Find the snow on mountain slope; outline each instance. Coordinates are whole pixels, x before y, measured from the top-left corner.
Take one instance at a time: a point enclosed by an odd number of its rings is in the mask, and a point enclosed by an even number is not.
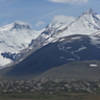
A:
[[[62,30],[63,30],[63,28],[67,27],[77,18],[70,16],[58,15],[60,16],[55,16],[51,23],[51,24],[48,25],[40,35],[37,39],[37,43],[38,42],[42,41],[40,42],[44,44],[42,45],[45,45],[49,43],[50,42],[51,42],[55,41],[56,37],[54,40],[54,36],[56,36],[57,38],[58,34],[57,33]]]
[[[91,43],[98,44],[100,44],[100,15],[97,14],[93,12],[94,11],[90,9],[84,13],[79,17],[78,18],[65,16],[61,15],[59,16],[55,16],[52,22],[45,28],[41,31],[36,31],[32,30],[30,26],[28,24],[21,22],[16,22],[5,26],[0,28],[0,44],[1,62],[0,66],[2,66],[3,59],[9,60],[7,61],[9,62],[5,62],[5,65],[11,62],[11,60],[3,57],[2,54],[2,52],[4,56],[4,53],[8,53],[8,52],[12,54],[13,53],[21,53],[19,52],[29,47],[30,43],[31,45],[31,47],[35,49],[33,50],[36,50],[50,43],[58,41],[59,39],[60,38],[65,39],[62,37],[65,37],[73,35],[88,35],[91,39]]]
[[[9,59],[5,58],[1,55],[0,56],[0,69],[5,68],[3,67],[7,64],[9,64],[13,62]],[[2,53],[1,51],[0,53]]]
[[[49,26],[49,27],[53,28],[57,30],[57,29],[60,30],[67,26],[76,19],[75,18],[75,17],[70,16],[58,15],[59,16],[55,16],[53,20]]]
[[[98,18],[96,13],[95,13],[91,10],[88,11],[84,13],[74,21],[71,25],[67,27],[67,30],[66,28],[62,30],[62,34],[61,32],[58,37],[60,37],[63,36],[61,37],[65,36],[77,34],[84,35],[92,35],[92,33],[94,33],[98,31],[99,29],[100,31],[100,19]]]
[[[10,59],[4,58],[1,54],[4,53],[8,53],[8,52],[12,54],[14,53],[18,54],[16,53],[20,53],[21,50],[28,48],[28,47],[32,40],[36,39],[40,34],[42,32],[35,31],[31,29],[30,25],[27,24],[22,22],[17,22],[1,27],[0,29],[0,66],[6,65],[12,62]]]
[[[90,9],[77,18],[67,17],[62,16],[55,18],[54,19],[51,24],[48,25],[45,30],[40,37],[44,38],[46,40],[45,43],[45,44],[49,44],[48,43],[57,41],[58,39],[64,37],[77,34],[82,35],[88,35],[93,37],[95,33],[98,33],[96,32],[100,31],[100,19],[99,15],[92,11],[94,10]]]
[[[100,19],[100,15],[99,14],[95,15],[99,18],[97,19]]]

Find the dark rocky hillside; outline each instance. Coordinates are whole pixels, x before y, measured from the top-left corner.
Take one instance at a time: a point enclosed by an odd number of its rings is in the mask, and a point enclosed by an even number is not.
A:
[[[79,35],[75,35],[73,36],[65,37],[58,40],[57,42],[51,43],[45,46],[38,50],[34,53],[32,54],[24,60],[18,64],[17,64],[11,67],[9,71],[7,71],[6,75],[11,76],[13,76],[36,75],[46,71],[54,67],[64,65],[62,64],[66,64],[70,62],[80,61],[93,60],[100,60],[100,50],[99,45],[94,45],[91,43],[91,39],[87,36]]]

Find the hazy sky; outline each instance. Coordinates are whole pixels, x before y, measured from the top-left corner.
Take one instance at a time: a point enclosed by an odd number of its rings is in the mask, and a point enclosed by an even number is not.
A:
[[[46,25],[52,20],[54,16],[60,15],[73,16],[78,16],[83,12],[90,8],[93,8],[94,11],[98,13],[100,13],[100,0],[0,0],[0,26],[2,26],[13,22],[18,20],[19,21],[24,21],[31,24],[32,25],[34,29],[38,29],[44,27],[44,25]]]

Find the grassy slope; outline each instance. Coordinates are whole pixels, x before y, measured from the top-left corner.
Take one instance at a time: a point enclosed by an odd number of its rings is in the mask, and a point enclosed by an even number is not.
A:
[[[55,67],[41,74],[40,74],[36,76],[38,77],[34,76],[34,73],[28,76],[29,75],[25,76],[15,77],[16,76],[12,77],[14,76],[10,77],[6,76],[5,73],[9,72],[10,69],[13,69],[11,67],[3,70],[0,70],[0,79],[17,79],[15,80],[20,79],[30,79],[37,78],[35,79],[46,78],[51,79],[56,80],[54,79],[67,80],[73,79],[82,80],[96,80],[100,79],[100,61],[85,61],[81,62],[74,62],[70,63],[57,67]],[[95,64],[95,63],[99,66],[95,68],[92,68],[88,65],[92,64]]]
[[[41,76],[38,77],[40,78],[46,78],[52,80],[58,79],[59,80],[94,80],[92,81],[97,80],[99,80],[100,78],[100,62],[98,61],[86,61],[82,62],[75,62],[67,64],[57,67],[53,68],[54,69],[49,70],[41,75]],[[99,66],[92,68],[94,67],[90,67],[90,64],[96,64]]]

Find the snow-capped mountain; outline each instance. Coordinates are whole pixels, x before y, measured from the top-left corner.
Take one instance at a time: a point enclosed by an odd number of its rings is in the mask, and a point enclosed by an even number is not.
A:
[[[68,21],[66,20],[65,22],[64,16],[62,20],[63,20],[61,23],[61,18],[59,21],[55,20],[53,20],[53,22],[47,26],[45,30],[40,37],[44,38],[46,39],[46,43],[45,44],[47,44],[47,43],[57,41],[59,38],[68,36],[77,34],[82,35],[90,35],[91,37],[95,35],[99,30],[100,32],[100,15],[96,14],[92,9],[90,9],[77,18],[71,18],[73,17],[68,18],[67,17]]]
[[[44,31],[40,34],[36,40],[32,42],[32,46],[38,49],[39,48],[40,48],[50,43],[52,43],[56,42],[61,38],[73,35],[85,35],[89,36],[90,39],[91,37],[91,43],[95,45],[96,45],[100,44],[100,38],[99,40],[100,36],[100,15],[96,13],[91,9],[89,9],[80,16],[76,18],[75,17],[61,16],[55,16],[52,22],[45,28],[44,27]]]
[[[16,53],[19,57],[21,52],[22,54],[24,50],[28,49],[32,49],[34,51],[32,52],[32,50],[30,54],[37,50],[38,49],[39,49],[50,43],[54,43],[60,40],[60,41],[64,41],[65,37],[76,35],[86,35],[90,38],[91,44],[96,45],[100,44],[100,15],[96,14],[92,9],[90,9],[77,18],[73,17],[59,16],[55,16],[52,22],[45,28],[41,31],[36,31],[32,30],[32,28],[28,24],[21,22],[17,22],[4,26],[0,28],[0,60],[1,58],[0,66],[2,66],[11,63],[16,57]],[[77,39],[76,37],[74,38],[73,36],[72,40],[73,42],[73,39]]]
[[[87,61],[91,61],[95,60],[99,61],[100,59],[100,45],[98,46],[95,45],[91,43],[91,38],[89,36],[85,35],[72,35],[74,36],[70,36],[64,37],[53,43],[49,43],[49,44],[41,48],[35,52],[30,55],[25,59],[21,62],[12,66],[12,69],[7,72],[6,75],[9,76],[22,76],[39,75],[44,72],[56,67],[73,62]],[[85,66],[79,66],[83,68]]]
[[[15,48],[19,43],[21,45],[21,49],[27,48],[29,45],[31,49],[32,47],[31,53],[24,59],[21,62],[14,64],[12,70],[9,71],[7,75],[21,75],[38,74],[48,70],[57,66],[69,63],[69,62],[82,61],[100,60],[100,19],[99,15],[95,13],[90,9],[77,18],[68,17],[62,16],[54,18],[54,19],[51,24],[50,24],[39,33],[38,34],[35,38],[33,38],[36,33],[34,32],[31,33],[30,30],[33,31],[29,28],[31,27],[24,27],[16,29],[10,28],[11,29],[11,33],[14,34],[16,30],[17,31],[17,35],[21,33],[23,30],[23,28],[25,28],[23,34],[27,34],[27,32],[27,31],[30,32],[31,35],[28,34],[29,36],[25,39],[26,37],[20,39],[24,39],[23,40],[17,43],[14,41],[15,42],[13,45],[16,43],[16,44]],[[19,50],[15,52],[19,52],[20,50],[19,45],[18,47],[14,49]],[[30,40],[27,44],[26,42],[28,41],[25,41],[30,39]],[[25,43],[25,46],[23,47],[22,43]],[[4,52],[2,55],[3,57],[5,56]],[[12,52],[16,51],[14,50],[10,51]],[[9,55],[7,54],[6,54],[7,57]],[[16,38],[17,37],[13,38],[16,39]],[[11,41],[10,38],[9,41]],[[60,17],[60,21],[59,19]]]
[[[59,35],[57,33],[62,30],[63,30],[63,28],[67,27],[77,18],[70,16],[65,16],[61,15],[59,16],[55,16],[51,23],[47,25],[47,27],[43,29],[42,33],[40,34],[38,38],[34,41],[33,46],[36,46],[36,44],[38,49],[38,45],[40,47],[42,47],[46,45],[51,42],[55,41],[57,38],[54,38],[56,34],[57,37]]]
[[[8,55],[14,55],[19,53],[23,50],[28,48],[30,43],[31,43],[31,41],[35,39],[39,36],[41,32],[37,31],[31,29],[30,25],[27,24],[22,22],[14,22],[14,23],[1,27],[0,28],[0,66],[4,66],[13,62],[11,58],[10,60],[9,57],[7,58]]]
[[[100,31],[100,19],[98,18],[96,13],[95,13],[91,10],[90,10],[84,13],[78,18],[68,27],[67,31],[64,31],[63,34],[66,35],[66,32],[70,34],[67,35],[69,35],[73,34],[71,35],[75,34],[79,34],[83,35],[81,34],[86,35],[93,35],[95,31],[96,33],[99,29]]]

